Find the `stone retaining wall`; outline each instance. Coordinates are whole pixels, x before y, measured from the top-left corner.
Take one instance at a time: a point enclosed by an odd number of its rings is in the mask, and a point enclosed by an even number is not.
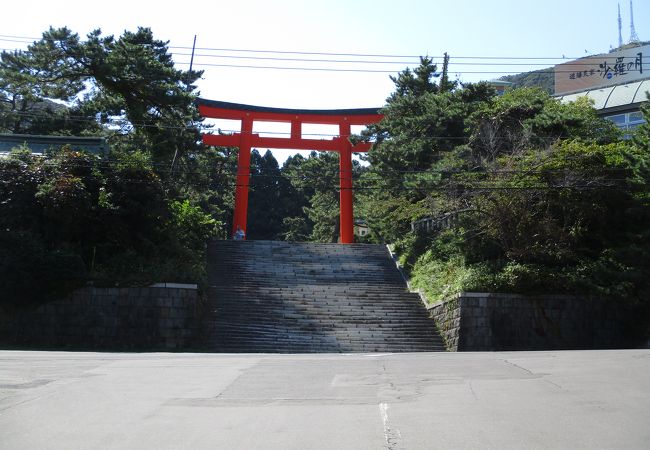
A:
[[[202,313],[196,286],[188,286],[163,284],[158,287],[130,288],[106,288],[88,287],[77,290],[68,298],[44,304],[36,309],[0,315],[0,348],[46,348],[84,350],[178,350],[193,348],[199,338]]]
[[[451,299],[429,307],[430,314],[434,318],[449,351],[553,350],[558,349],[593,349],[620,348],[630,345],[625,328],[626,310],[617,303],[601,299],[584,298],[569,296],[528,296],[508,294],[476,293],[463,293]]]

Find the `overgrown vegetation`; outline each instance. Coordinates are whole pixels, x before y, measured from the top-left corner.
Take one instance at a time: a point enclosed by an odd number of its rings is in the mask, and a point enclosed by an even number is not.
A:
[[[44,157],[33,157],[25,147],[0,160],[0,287],[3,303],[24,304],[46,300],[90,281],[110,285],[140,285],[157,281],[202,282],[205,278],[205,240],[220,233],[223,221],[230,216],[232,172],[233,153],[225,149],[204,149],[199,141],[199,117],[195,104],[194,83],[202,73],[175,70],[166,42],[155,40],[150,30],[144,27],[116,38],[94,30],[85,40],[66,28],[49,30],[25,51],[2,53],[0,65],[0,132],[32,134],[102,135],[110,142],[111,155],[104,159],[65,148]]]
[[[540,89],[521,88],[497,98],[486,84],[442,86],[434,82],[436,69],[425,59],[418,70],[405,72],[395,78],[396,88],[384,109],[385,119],[368,133],[377,140],[368,157],[370,165],[360,180],[368,188],[361,197],[362,209],[376,239],[394,243],[416,286],[423,289],[434,302],[463,291],[524,293],[565,293],[605,296],[649,308],[650,266],[650,151],[647,125],[641,127],[634,142],[623,141],[620,132],[609,122],[600,118],[588,101],[562,104]],[[410,233],[410,223],[425,217],[451,217],[432,233]]]
[[[0,248],[0,288],[6,301],[22,304],[41,301],[43,293],[62,294],[89,281],[102,285],[140,285],[162,280],[174,280],[180,282],[201,282],[205,277],[204,248],[206,240],[215,234],[218,222],[189,200],[179,200],[169,197],[165,184],[153,168],[151,157],[143,152],[122,153],[114,151],[109,162],[94,156],[64,148],[47,158],[36,157],[20,149],[0,161],[0,226],[3,230]]]

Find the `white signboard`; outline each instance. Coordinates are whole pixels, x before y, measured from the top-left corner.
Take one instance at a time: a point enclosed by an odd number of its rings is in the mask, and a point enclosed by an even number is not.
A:
[[[555,94],[560,95],[627,83],[650,78],[650,44],[646,46],[631,48],[615,52],[586,57],[566,63],[555,66]]]

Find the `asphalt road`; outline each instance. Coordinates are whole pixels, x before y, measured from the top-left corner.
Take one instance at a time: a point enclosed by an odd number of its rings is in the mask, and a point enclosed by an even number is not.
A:
[[[650,350],[548,352],[300,355],[142,354],[0,351],[0,449],[443,449],[466,448],[493,449],[553,448],[580,449],[650,448]]]

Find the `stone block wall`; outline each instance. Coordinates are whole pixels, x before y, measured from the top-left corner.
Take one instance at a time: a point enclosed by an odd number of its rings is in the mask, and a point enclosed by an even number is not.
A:
[[[570,296],[528,296],[509,294],[479,293],[463,293],[451,299],[429,307],[430,314],[434,319],[450,351],[554,350],[559,349],[594,349],[619,348],[631,345],[625,329],[625,321],[629,312],[618,303],[604,299],[585,298]]]
[[[458,351],[458,347],[460,335],[461,315],[461,302],[459,298],[453,298],[449,300],[429,307],[429,313],[435,320],[436,325],[448,351]]]
[[[176,287],[159,286],[159,287],[125,288],[108,288],[88,287],[77,290],[66,299],[46,303],[35,309],[2,314],[0,318],[0,348],[43,348],[81,350],[178,350],[194,348],[199,337],[202,309],[196,286],[171,285]]]

